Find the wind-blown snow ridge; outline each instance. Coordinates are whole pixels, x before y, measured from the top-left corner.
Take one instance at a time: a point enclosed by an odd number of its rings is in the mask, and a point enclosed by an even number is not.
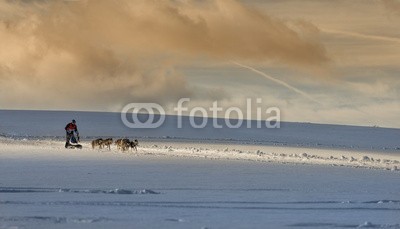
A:
[[[33,222],[40,223],[62,224],[70,223],[83,224],[94,223],[111,221],[113,220],[108,218],[102,217],[67,217],[45,216],[21,216],[1,217],[0,215],[0,222],[18,222],[35,223]],[[9,227],[12,228],[19,228],[17,227]]]
[[[381,169],[396,171],[400,169],[400,164],[399,160],[387,159],[391,157],[389,155],[387,158],[382,155],[375,156],[365,152],[365,155],[360,155],[360,152],[345,152],[332,150],[328,151],[311,149],[298,149],[294,150],[290,148],[270,147],[265,147],[268,151],[258,149],[256,150],[248,150],[244,147],[240,147],[243,149],[229,148],[222,149],[214,148],[192,147],[174,147],[170,145],[152,145],[150,146],[145,146],[138,152],[150,155],[164,155],[190,157],[196,157],[212,159],[222,159],[245,160],[264,162],[289,163],[302,164],[315,164],[337,166],[344,166],[360,168]],[[300,153],[297,151],[310,151],[314,153]],[[284,153],[285,149],[289,152]]]
[[[121,155],[142,155],[161,156],[184,157],[191,157],[213,159],[242,160],[253,161],[268,163],[283,163],[316,165],[342,166],[358,168],[380,169],[396,171],[400,171],[400,155],[397,153],[386,153],[360,150],[356,151],[352,150],[325,149],[311,148],[302,148],[275,146],[245,145],[217,143],[208,141],[196,142],[182,142],[170,139],[169,141],[157,142],[139,142],[139,151],[133,151],[123,152],[119,151],[113,146],[112,151],[104,150],[92,150],[89,142],[83,142],[84,149],[79,151],[79,155],[87,157],[95,157],[109,152],[112,154],[105,154],[109,157],[116,157],[116,154]],[[51,151],[56,155],[65,150],[62,141],[36,140],[30,140],[26,139],[20,140],[12,140],[0,138],[3,148],[8,148],[8,151],[15,151],[18,155],[18,149],[26,148],[28,150],[36,150],[39,154]],[[127,190],[107,191],[109,193],[115,192],[118,194],[123,193]]]
[[[169,205],[173,206],[180,205],[184,206],[197,205],[208,205],[212,206],[219,205],[228,205],[232,206],[237,205],[252,205],[256,206],[267,205],[287,205],[296,206],[294,205],[303,206],[308,205],[312,206],[323,205],[326,209],[329,206],[344,207],[363,207],[364,210],[370,205],[375,205],[390,206],[393,208],[384,208],[384,209],[396,211],[400,211],[399,204],[400,204],[400,200],[373,200],[361,201],[345,200],[341,201],[337,200],[327,200],[321,201],[315,200],[317,201],[43,201],[39,202],[31,201],[0,201],[0,204],[4,205],[8,204],[19,205],[88,205],[99,205],[110,206],[114,205],[123,206],[148,205]]]
[[[99,193],[108,194],[159,194],[161,193],[148,189],[137,190],[123,189],[118,189],[120,188],[112,189],[80,189],[58,188],[60,189],[54,188],[33,188],[15,187],[0,187],[0,193],[31,193],[36,192],[34,193],[53,192],[74,193],[84,193],[95,194]]]
[[[307,210],[330,211],[334,210],[347,211],[370,211],[372,210],[377,211],[396,212],[400,212],[400,209],[395,206],[390,205],[386,206],[370,206],[363,204],[358,204],[353,202],[341,203],[329,203],[328,206],[325,202],[319,203],[311,203],[305,204],[301,202],[297,203],[283,203],[279,204],[273,203],[220,203],[194,202],[183,202],[137,201],[44,201],[38,202],[32,201],[26,202],[6,201],[0,202],[3,205],[9,205],[54,206],[99,206],[108,207],[112,206],[117,207],[147,207],[171,209],[171,208],[186,209],[207,209],[254,210],[281,210],[302,211]]]
[[[367,221],[363,223],[358,225],[359,224],[351,224],[331,223],[300,223],[288,225],[290,227],[312,228],[360,228],[393,228],[397,229],[400,228],[400,224],[375,224]]]

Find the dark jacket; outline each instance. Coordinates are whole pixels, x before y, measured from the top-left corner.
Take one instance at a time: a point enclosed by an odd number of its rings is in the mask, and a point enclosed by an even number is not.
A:
[[[65,130],[69,133],[71,133],[75,131],[77,134],[78,132],[78,130],[76,124],[75,124],[71,122],[72,123],[68,123],[65,128]]]

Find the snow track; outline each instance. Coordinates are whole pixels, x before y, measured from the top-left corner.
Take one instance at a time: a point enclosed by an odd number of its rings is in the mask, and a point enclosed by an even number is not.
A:
[[[107,158],[117,157],[122,155],[132,157],[141,155],[183,157],[204,158],[213,160],[220,159],[253,161],[267,163],[284,163],[351,167],[358,168],[379,169],[396,171],[400,171],[400,156],[397,152],[383,151],[385,152],[348,149],[350,150],[341,149],[311,148],[301,147],[297,148],[293,147],[276,146],[228,144],[226,142],[208,141],[205,140],[193,142],[176,139],[172,139],[160,141],[141,141],[137,151],[118,151],[114,145],[111,151],[106,149],[98,150],[100,149],[92,150],[89,142],[83,142],[84,150],[77,150],[67,151],[63,147],[63,141],[47,140],[31,140],[25,139],[19,140],[15,140],[8,138],[0,138],[0,143],[2,146],[0,153],[6,151],[14,151],[17,156],[19,149],[30,150],[38,154],[44,156],[49,152],[55,156],[61,156],[68,152],[78,153],[82,158],[86,157],[107,156]]]

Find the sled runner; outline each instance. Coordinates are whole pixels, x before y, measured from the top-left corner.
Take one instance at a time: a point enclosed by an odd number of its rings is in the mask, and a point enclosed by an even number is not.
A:
[[[67,143],[65,148],[72,149],[79,148],[77,149],[82,149],[82,145],[78,144],[78,142],[75,137],[75,135],[72,135],[70,140],[71,141]]]
[[[78,144],[68,144],[66,148],[71,149],[76,149],[74,148],[81,149],[82,149],[82,145]]]

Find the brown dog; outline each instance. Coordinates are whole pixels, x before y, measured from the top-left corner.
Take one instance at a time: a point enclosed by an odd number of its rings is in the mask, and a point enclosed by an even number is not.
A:
[[[115,141],[115,145],[116,145],[118,150],[120,150],[122,142],[123,139],[118,139]]]
[[[101,138],[98,139],[94,140],[91,142],[92,146],[92,149],[96,148],[94,147],[99,147],[100,150],[102,147],[103,139]]]
[[[119,139],[115,141],[116,146],[117,144],[117,149],[119,150],[126,151],[127,148],[129,148],[129,143],[130,143],[129,139]]]
[[[129,149],[130,145],[130,143],[131,143],[129,139],[123,139],[121,143],[121,147],[122,151],[125,151]]]
[[[110,151],[111,149],[111,144],[113,143],[113,139],[112,138],[108,138],[108,139],[103,140],[101,144],[102,147],[107,147]]]

